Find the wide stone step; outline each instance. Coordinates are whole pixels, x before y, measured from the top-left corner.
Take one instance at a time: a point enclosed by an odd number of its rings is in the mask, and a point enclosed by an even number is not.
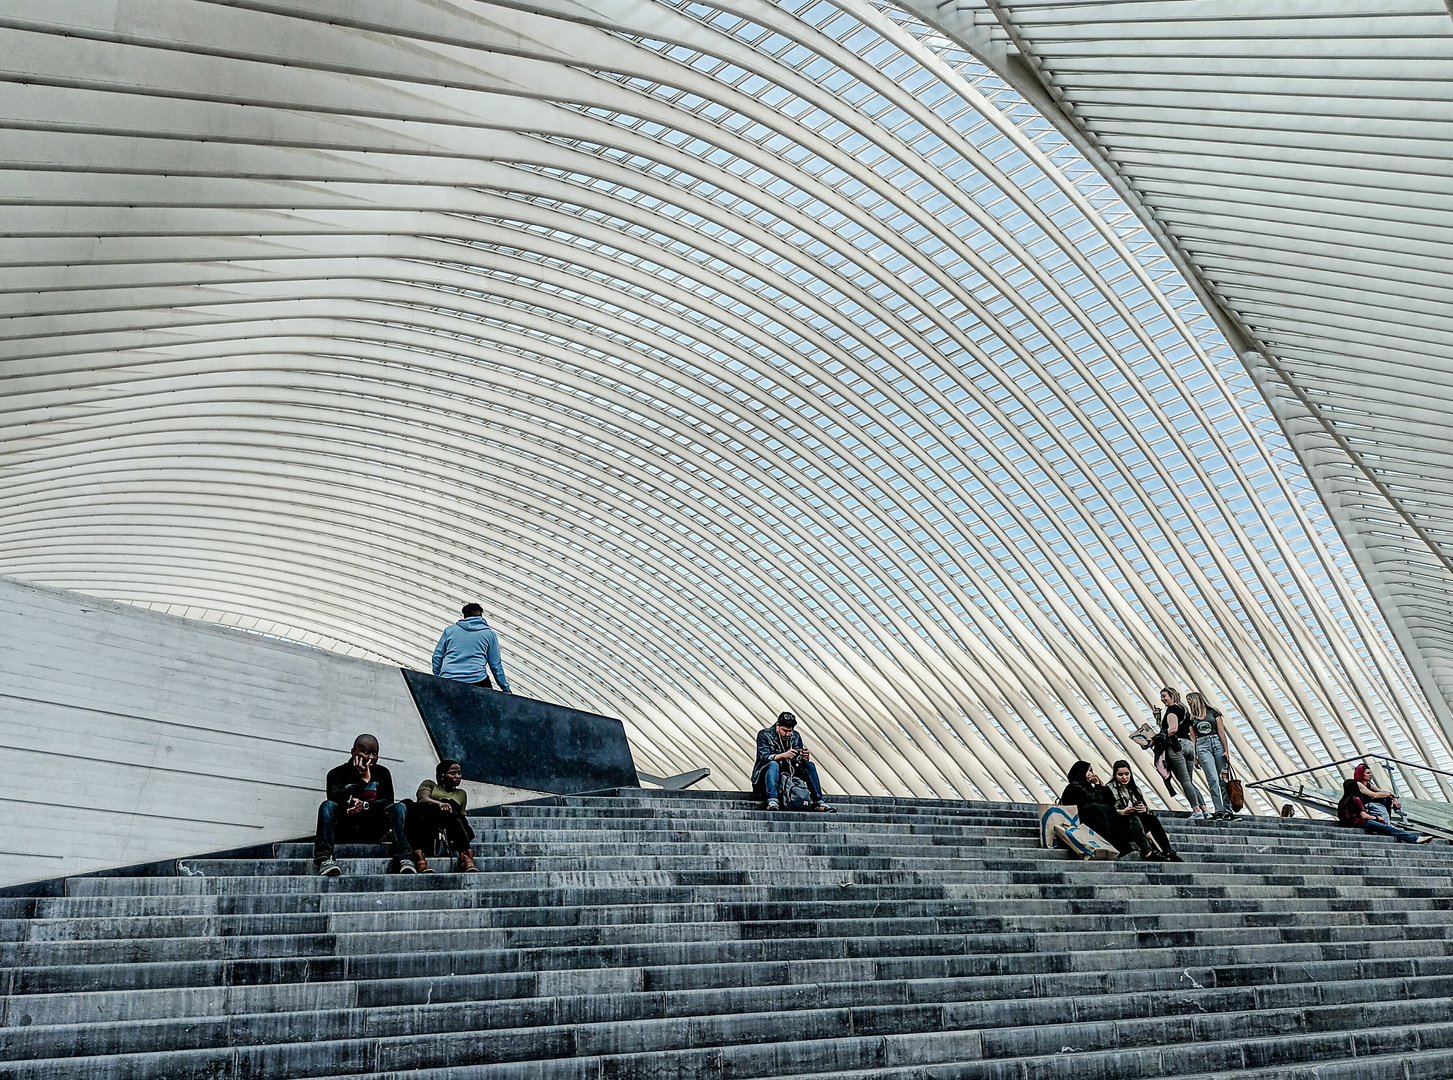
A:
[[[1196,865],[1147,862],[1134,855],[1115,864],[1070,862],[1057,852],[1034,849],[1013,857],[981,851],[940,847],[872,852],[850,846],[804,845],[785,846],[765,855],[759,847],[714,852],[690,850],[688,845],[617,851],[588,846],[576,851],[547,850],[539,854],[509,854],[489,849],[476,849],[476,866],[483,875],[609,871],[677,871],[687,873],[718,871],[806,872],[829,870],[861,871],[912,870],[979,871],[1038,875],[1037,880],[1072,880],[1081,875],[1144,875],[1147,880],[1169,880],[1195,875],[1202,880],[1229,877],[1273,884],[1296,878],[1301,883],[1334,884],[1453,884],[1453,865],[1436,869],[1392,863],[1349,872],[1332,863],[1297,864],[1273,857],[1218,861],[1196,860]],[[248,860],[189,859],[183,862],[184,872],[192,877],[305,877],[317,875],[311,858]],[[345,875],[384,875],[390,870],[388,857],[351,858],[338,858]],[[430,865],[439,873],[457,872],[451,857],[430,858]]]
[[[1167,887],[1191,885],[1249,890],[1281,886],[1320,887],[1355,894],[1360,887],[1448,889],[1453,877],[1412,867],[1403,872],[1269,873],[1221,864],[1154,863],[1131,858],[1116,861],[1036,860],[1025,863],[1002,859],[1000,869],[989,868],[987,859],[896,859],[886,854],[880,857],[726,858],[705,869],[699,857],[673,859],[669,856],[581,859],[501,860],[512,869],[500,868],[458,880],[451,872],[432,875],[388,875],[388,859],[353,860],[353,872],[340,879],[320,879],[308,860],[186,860],[182,877],[96,877],[71,879],[67,888],[72,896],[233,892],[305,892],[329,889],[437,889],[571,885],[644,885],[746,884],[765,875],[802,883],[913,884],[921,883],[1083,885],[1089,887]],[[441,859],[439,865],[447,871],[452,863]]]
[[[514,1080],[530,1076],[553,1080],[597,1080],[604,1076],[627,1076],[641,1080],[681,1080],[704,1077],[846,1076],[870,1069],[895,1069],[900,1076],[970,1080],[1090,1080],[1130,1077],[1186,1076],[1196,1069],[1224,1077],[1229,1070],[1270,1067],[1282,1070],[1282,1078],[1320,1075],[1286,1070],[1307,1064],[1338,1063],[1357,1055],[1356,1046],[1403,1054],[1412,1049],[1431,1057],[1448,1053],[1449,1025],[1437,1023],[1341,1031],[1280,1034],[1264,1037],[1197,1041],[1166,1045],[1156,1043],[1166,1024],[1161,1029],[1138,1033],[1151,1045],[1086,1051],[1071,1041],[1048,1047],[1076,1030],[1069,1026],[1041,1028],[1032,1033],[1047,1049],[1033,1057],[997,1057],[983,1039],[990,1033],[949,1031],[831,1039],[797,1038],[775,1042],[585,1057],[561,1057],[550,1061],[473,1063],[439,1067],[408,1066],[380,1047],[381,1057],[370,1060],[361,1046],[356,1056],[366,1061],[358,1079],[386,1069],[391,1080]],[[336,1072],[320,1071],[309,1076],[339,1076]]]
[[[894,904],[893,910],[937,912],[939,904],[952,904],[956,914],[997,914],[1006,910],[1000,897],[980,897],[957,885],[868,886],[833,883],[818,885],[590,887],[528,889],[478,888],[436,888],[425,891],[332,890],[303,893],[140,895],[41,898],[35,901],[33,926],[43,926],[74,918],[116,919],[181,916],[266,916],[295,914],[457,910],[480,907],[522,918],[521,913],[548,910],[565,914],[586,909],[687,904],[730,905],[768,905],[784,917],[797,904],[834,903]],[[1237,894],[1199,898],[1198,909],[1213,912],[1374,912],[1392,919],[1400,912],[1444,910],[1447,893],[1401,898],[1390,908],[1382,897],[1286,896],[1280,889],[1277,896],[1260,897]],[[1107,898],[1092,891],[1087,896],[1069,899],[1045,897],[1036,893],[1015,898],[1014,911],[1086,914],[1184,914],[1186,907],[1179,896],[1130,894]],[[474,878],[457,877],[450,880],[461,886]]]
[[[823,987],[858,984],[918,986],[964,985],[984,1000],[1028,999],[1040,996],[1103,997],[1107,995],[1148,992],[1176,1000],[1182,992],[1238,988],[1256,992],[1258,1001],[1292,1005],[1305,1002],[1308,985],[1315,986],[1320,1004],[1338,1003],[1338,988],[1372,979],[1400,987],[1397,997],[1447,996],[1453,957],[1355,958],[1300,962],[1292,966],[1217,964],[1075,971],[1061,970],[987,974],[969,957],[859,957],[760,963],[682,965],[446,974],[357,981],[139,989],[21,995],[3,999],[3,1016],[9,1025],[70,1023],[79,1018],[95,1022],[255,1012],[275,994],[279,1011],[310,1008],[369,1008],[488,1000],[653,993],[676,994],[744,987]],[[901,1001],[911,1003],[933,998],[908,993]]]
[[[421,910],[412,906],[355,912],[242,915],[194,915],[15,920],[0,923],[0,940],[56,943],[191,938],[246,938],[276,936],[517,927],[613,927],[631,924],[672,924],[763,923],[778,927],[817,927],[818,937],[862,928],[881,907],[879,901],[823,901],[764,904],[696,903],[569,907],[500,907],[481,894],[481,906]],[[980,932],[1111,930],[1180,930],[1188,924],[1181,906],[1165,904],[1166,911],[1126,913],[1070,912],[1057,905],[1042,914],[991,914],[999,905],[942,900],[897,904],[895,921],[906,921],[917,929]],[[1351,910],[1297,910],[1279,904],[1269,910],[1198,911],[1193,922],[1196,927],[1275,927],[1295,931],[1343,927],[1429,928],[1453,925],[1453,913],[1441,907],[1407,911]]]
[[[16,967],[4,972],[6,994],[210,985],[237,985],[308,980],[389,979],[410,976],[594,967],[666,966],[758,963],[771,965],[818,958],[889,957],[919,958],[926,966],[965,956],[978,966],[972,970],[990,974],[1125,967],[1137,961],[1178,965],[1282,965],[1320,960],[1448,957],[1453,954],[1453,939],[1400,937],[1383,941],[1258,942],[1202,944],[1179,937],[1166,946],[1155,943],[1154,935],[1108,935],[1115,943],[1097,951],[1082,949],[1083,941],[1062,952],[1050,948],[1034,934],[1002,935],[905,935],[893,937],[813,938],[659,942],[531,948],[421,950],[418,946],[429,938],[418,934],[406,953],[341,954],[324,947],[337,944],[326,937],[317,940],[317,950],[302,956],[189,959]],[[908,977],[932,977],[936,972],[926,971]]]
[[[672,831],[659,839],[627,843],[609,843],[605,834],[588,842],[476,838],[474,849],[480,868],[508,869],[507,859],[537,858],[585,860],[607,854],[612,858],[661,855],[677,859],[695,856],[709,863],[726,858],[756,859],[768,848],[778,858],[832,857],[959,858],[992,866],[1038,868],[1071,863],[1066,851],[1040,849],[1033,837],[1013,842],[989,842],[941,837],[898,838],[890,845],[848,834],[796,835],[765,843],[759,838],[748,840],[739,834],[734,842],[689,838]],[[1349,871],[1345,855],[1280,848],[1238,848],[1189,843],[1177,849],[1187,862],[1232,873],[1255,873],[1278,870],[1329,875],[1389,872],[1434,874],[1446,877],[1453,873],[1453,860],[1389,851],[1377,857],[1364,857]],[[278,844],[276,858],[287,867],[276,872],[311,872],[312,846],[301,844]],[[346,844],[334,849],[337,859],[387,859],[384,846]],[[183,860],[195,872],[208,873],[207,860]],[[431,861],[440,871],[453,868],[451,860]],[[1134,852],[1125,856],[1131,864],[1139,860]]]
[[[817,1067],[861,1055],[860,1039],[899,1040],[916,1058],[1005,1064],[1002,1060],[1058,1056],[1060,1076],[1084,1076],[1082,1061],[1064,1061],[1072,1053],[1119,1051],[1121,1068],[1133,1059],[1139,1071],[1120,1075],[1174,1075],[1189,1066],[1197,1052],[1225,1067],[1308,1062],[1341,1056],[1337,1049],[1351,1047],[1354,1031],[1398,1040],[1403,1050],[1453,1047],[1453,1026],[1446,1023],[1449,998],[1186,1015],[1004,1026],[972,1026],[984,1013],[979,1003],[940,1003],[642,1018],[624,1022],[543,1023],[502,1029],[477,1025],[438,1033],[393,1035],[348,1031],[343,1039],[327,1039],[304,1026],[268,1044],[235,1044],[188,1051],[190,1068],[234,1070],[242,1075],[323,1076],[366,1069],[384,1071],[534,1061],[550,1076],[549,1060],[563,1057],[690,1056],[703,1045],[739,1053],[733,1072],[744,1075],[762,1063],[780,1061],[774,1053],[786,1042]],[[165,1055],[115,1053],[63,1059],[74,1075],[136,1078],[169,1076]],[[63,1062],[53,1059],[12,1064],[17,1077],[57,1075],[46,1066]],[[459,1018],[486,1023],[491,1002],[452,1008]],[[675,1065],[665,1061],[643,1074],[638,1060],[630,1075],[673,1075]],[[1154,1044],[1154,1062],[1143,1048]]]
[[[811,938],[823,941],[910,937],[927,942],[961,945],[961,951],[1105,949],[1319,942],[1435,941],[1451,937],[1448,923],[1373,925],[1208,925],[1192,919],[1168,920],[1169,925],[1108,927],[1097,917],[1085,917],[1078,926],[1014,925],[1012,921],[983,919],[977,916],[944,916],[935,918],[731,920],[490,927],[470,926],[237,936],[49,940],[0,944],[0,963],[18,967],[106,964],[168,963],[186,961],[521,949],[550,949],[754,940],[783,941]]]
[[[977,1028],[1058,1024],[1065,1020],[1115,1022],[1156,1017],[1255,1012],[1262,1018],[1278,1011],[1314,1008],[1360,1009],[1371,1004],[1391,1015],[1405,997],[1419,1016],[1447,1007],[1453,976],[1435,980],[1369,979],[1283,985],[1269,992],[1253,988],[1191,989],[1179,978],[1172,995],[1165,992],[1023,997],[995,998],[984,980],[932,980],[723,988],[548,998],[499,998],[422,1005],[411,1001],[361,1010],[336,1003],[331,1009],[316,993],[305,998],[306,1011],[172,1013],[165,1019],[93,1021],[81,1008],[61,1013],[63,1021],[37,1024],[0,1028],[0,1060],[141,1052],[162,1044],[180,1050],[279,1042],[357,1038],[362,1031],[375,1038],[548,1025],[622,1023],[659,1018],[850,1009],[857,1033],[870,1021],[885,1031],[915,1030],[926,1014],[937,1024]],[[895,1022],[891,1007],[902,1008],[902,1023]],[[864,1010],[881,1009],[876,1019]]]

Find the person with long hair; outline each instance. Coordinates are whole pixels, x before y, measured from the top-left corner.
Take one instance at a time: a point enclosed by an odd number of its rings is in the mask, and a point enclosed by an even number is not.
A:
[[[1344,780],[1343,796],[1338,805],[1338,820],[1341,825],[1351,827],[1361,827],[1364,831],[1389,836],[1406,843],[1429,843],[1433,836],[1404,830],[1383,821],[1366,812],[1359,790],[1359,780],[1349,778]]]
[[[1392,824],[1392,811],[1401,809],[1401,802],[1392,791],[1380,789],[1375,785],[1370,768],[1366,763],[1361,763],[1354,769],[1353,778],[1359,785],[1358,793],[1363,802],[1365,811],[1389,824]]]
[[[1189,718],[1178,691],[1170,687],[1163,687],[1159,693],[1163,709],[1155,710],[1161,722],[1161,732],[1165,742],[1165,761],[1192,810],[1191,818],[1199,820],[1208,818],[1203,797],[1194,784],[1192,775],[1195,764],[1195,746],[1192,740]]]
[[[1158,817],[1151,811],[1134,778],[1129,761],[1121,759],[1112,765],[1112,779],[1109,789],[1114,797],[1115,811],[1119,816],[1129,838],[1146,860],[1183,861],[1173,848]]]
[[[1231,807],[1226,777],[1229,766],[1226,749],[1229,744],[1225,734],[1223,713],[1207,704],[1203,695],[1195,690],[1185,695],[1185,708],[1189,718],[1189,727],[1194,740],[1194,755],[1203,772],[1215,809],[1215,817],[1219,819],[1232,819],[1236,816]]]
[[[1102,783],[1088,762],[1081,760],[1074,763],[1067,773],[1067,784],[1060,798],[1060,804],[1077,806],[1081,821],[1107,841],[1123,855],[1132,844],[1132,838],[1122,818],[1116,813],[1113,794]]]

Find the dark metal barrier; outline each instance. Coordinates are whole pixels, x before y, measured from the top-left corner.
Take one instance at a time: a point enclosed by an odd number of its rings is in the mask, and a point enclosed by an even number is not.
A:
[[[494,691],[405,669],[403,675],[440,757],[459,760],[466,780],[561,794],[618,787],[639,787],[639,781],[621,720],[520,696]]]

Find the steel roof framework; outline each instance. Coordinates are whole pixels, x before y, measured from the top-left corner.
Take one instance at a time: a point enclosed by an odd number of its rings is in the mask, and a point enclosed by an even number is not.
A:
[[[1446,763],[1448,750],[1319,503],[1252,383],[1177,267],[1080,152],[989,69],[905,11],[863,3],[534,5],[317,2],[292,6],[159,0],[148,4],[12,5],[1,29],[3,350],[0,571],[383,659],[419,662],[459,599],[481,593],[521,689],[625,717],[642,766],[662,774],[709,762],[724,783],[742,783],[753,731],[783,706],[803,714],[838,785],[878,793],[1042,797],[1078,756],[1132,757],[1127,735],[1160,682],[1199,686],[1234,712],[1241,756],[1271,773],[1374,748]]]
[[[1442,445],[1450,418],[1449,338],[1453,325],[1453,293],[1448,284],[1453,196],[1448,167],[1453,143],[1453,11],[1439,0],[1317,3],[1092,2],[1088,0],[963,0],[940,8],[910,2],[1029,96],[1104,170],[1170,252],[1234,342],[1315,483],[1447,731],[1453,729],[1453,506]]]

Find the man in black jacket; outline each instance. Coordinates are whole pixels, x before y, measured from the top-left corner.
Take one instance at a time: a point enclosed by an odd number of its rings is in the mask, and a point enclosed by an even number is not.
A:
[[[406,806],[395,800],[390,770],[378,763],[379,743],[374,735],[362,734],[355,739],[349,761],[331,770],[326,779],[327,798],[319,807],[314,855],[315,870],[322,876],[337,877],[342,869],[333,857],[335,841],[379,843],[387,832],[392,831],[391,864],[389,872],[411,874],[416,872],[410,860],[405,828]]]
[[[769,810],[779,809],[778,787],[782,768],[791,765],[807,784],[816,811],[833,812],[833,808],[824,802],[817,771],[810,754],[796,730],[797,720],[793,713],[782,712],[773,725],[759,731],[757,738],[757,751],[752,776],[753,789],[765,797],[765,807]]]

